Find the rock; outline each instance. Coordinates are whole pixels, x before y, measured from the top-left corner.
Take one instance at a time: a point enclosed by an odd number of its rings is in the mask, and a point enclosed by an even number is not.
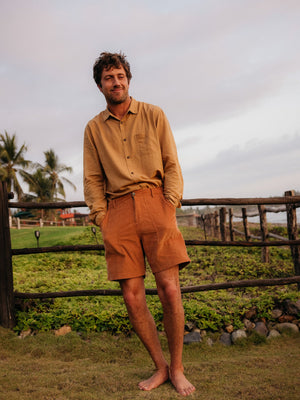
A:
[[[300,312],[300,299],[296,301],[295,303],[296,309],[297,307],[298,312]]]
[[[220,337],[220,342],[226,346],[230,346],[232,344],[231,335],[231,334],[227,332],[223,332],[221,336]]]
[[[29,330],[23,331],[21,332],[19,336],[20,339],[23,339],[31,335],[32,333],[31,329],[27,329]]]
[[[67,334],[71,332],[72,330],[70,326],[66,325],[57,330],[55,330],[55,336],[62,336]]]
[[[194,331],[189,333],[184,336],[184,344],[188,344],[197,342],[201,342],[202,340],[200,333],[201,332],[199,332]]]
[[[280,323],[291,322],[295,319],[295,317],[291,315],[282,315],[278,320]]]
[[[297,307],[296,303],[293,302],[289,300],[285,300],[283,303],[286,314],[290,315],[297,316],[299,312],[299,308]]]
[[[281,323],[276,325],[275,327],[280,333],[288,331],[296,333],[300,332],[298,326],[292,323],[284,322],[286,323]]]
[[[195,324],[191,322],[187,321],[185,324],[185,330],[189,332],[193,331],[195,327]]]
[[[226,326],[225,330],[229,333],[233,332],[234,328],[232,325],[227,325],[229,326]]]
[[[273,309],[271,313],[272,317],[272,318],[277,319],[282,315],[282,310],[278,309],[274,309],[274,311]]]
[[[271,331],[270,329],[269,335],[268,333],[267,339],[272,339],[278,337],[282,336],[281,335],[277,330],[273,329]]]
[[[239,340],[242,339],[247,338],[247,335],[245,331],[241,329],[239,329],[237,330],[233,332],[232,331],[231,338],[233,343],[235,343]]]
[[[207,338],[206,340],[206,344],[211,347],[213,344],[213,340],[211,338]]]
[[[249,320],[245,318],[243,321],[245,327],[248,332],[250,332],[254,329],[255,325],[255,323],[254,323]]]
[[[264,336],[266,337],[268,333],[268,330],[265,323],[263,322],[257,322],[254,329],[259,335]]]
[[[250,319],[249,320],[254,318],[257,314],[257,309],[256,307],[252,307],[252,308],[247,311],[246,311],[244,315],[246,319]]]

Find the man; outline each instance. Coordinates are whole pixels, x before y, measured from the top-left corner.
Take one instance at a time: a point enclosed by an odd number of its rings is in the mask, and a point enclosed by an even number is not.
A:
[[[84,190],[86,202],[90,209],[90,218],[102,231],[109,280],[119,281],[132,326],[148,351],[156,367],[156,372],[148,379],[139,383],[139,389],[149,391],[170,379],[178,393],[184,396],[191,394],[196,389],[183,375],[182,357],[184,324],[184,318],[179,281],[179,269],[190,263],[182,236],[176,225],[176,207],[179,207],[183,189],[183,182],[174,139],[167,120],[161,109],[155,106],[140,102],[130,97],[128,91],[131,78],[130,65],[122,53],[104,53],[96,60],[93,70],[95,82],[105,97],[108,108],[87,123],[84,139]],[[169,366],[163,354],[152,315],[149,311],[146,302],[144,282],[145,270],[145,254],[154,274],[159,297],[164,311],[164,324],[168,342],[171,360]]]

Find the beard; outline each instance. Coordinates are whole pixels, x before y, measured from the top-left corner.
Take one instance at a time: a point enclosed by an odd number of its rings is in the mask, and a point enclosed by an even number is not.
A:
[[[121,93],[106,93],[105,96],[106,100],[108,104],[116,105],[121,104],[127,100],[128,96],[128,90],[129,89],[125,90]]]

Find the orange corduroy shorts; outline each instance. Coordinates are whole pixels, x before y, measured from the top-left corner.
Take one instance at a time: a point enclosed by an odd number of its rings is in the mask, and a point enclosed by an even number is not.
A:
[[[145,188],[110,201],[107,213],[102,224],[102,233],[104,242],[108,276],[108,280],[119,280],[145,276],[145,255],[154,274],[177,265],[182,268],[190,262],[183,237],[177,226],[176,219],[176,208],[163,196],[163,188]]]

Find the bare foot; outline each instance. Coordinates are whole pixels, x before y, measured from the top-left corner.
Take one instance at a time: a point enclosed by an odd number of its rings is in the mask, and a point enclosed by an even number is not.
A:
[[[169,374],[168,367],[164,367],[166,368],[159,369],[148,379],[141,382],[138,385],[140,389],[145,391],[149,391],[155,388],[156,388],[165,382],[169,379]]]
[[[188,381],[184,375],[182,370],[178,370],[170,372],[169,375],[170,379],[176,390],[179,394],[183,396],[187,396],[191,394],[196,390],[194,386]]]

